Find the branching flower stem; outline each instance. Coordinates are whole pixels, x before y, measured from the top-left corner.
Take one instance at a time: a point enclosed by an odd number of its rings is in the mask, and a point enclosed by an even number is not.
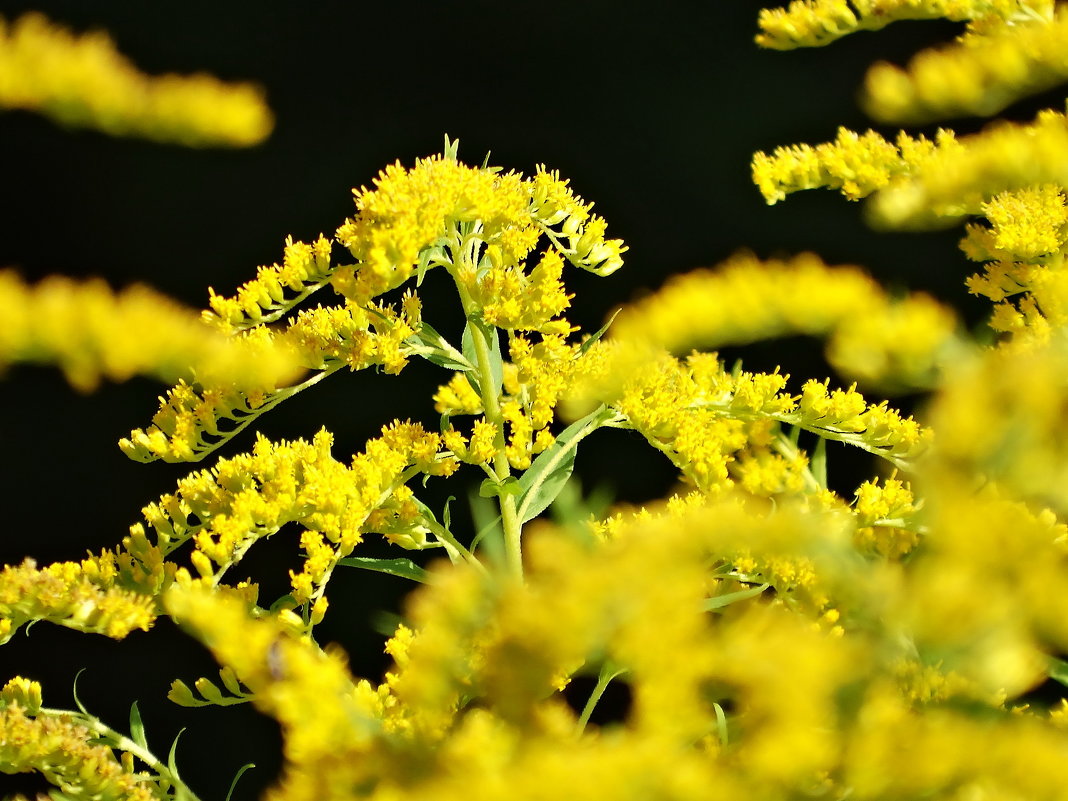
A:
[[[176,789],[176,797],[188,801],[200,801],[198,797],[171,769],[147,749],[128,737],[116,731],[94,716],[69,710],[41,708],[38,713],[38,717],[64,718],[72,720],[95,734],[110,748],[129,753],[139,759],[156,774],[157,779],[168,783]]]

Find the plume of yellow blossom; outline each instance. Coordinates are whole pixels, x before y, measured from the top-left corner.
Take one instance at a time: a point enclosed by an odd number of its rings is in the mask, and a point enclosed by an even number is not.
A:
[[[844,36],[862,30],[874,31],[896,21],[944,18],[956,21],[979,20],[989,17],[1011,20],[1049,17],[1055,0],[794,0],[787,7],[761,10],[758,20],[760,33],[755,40],[763,47],[781,50],[823,46]]]
[[[314,243],[294,242],[290,236],[286,239],[282,264],[258,267],[256,278],[242,285],[233,297],[219,296],[209,287],[209,309],[203,312],[204,320],[226,333],[230,333],[277,320],[313,293],[327,284],[337,265],[331,265],[331,242],[321,235]]]
[[[976,35],[942,48],[920,51],[904,69],[884,62],[871,66],[866,76],[862,102],[869,115],[883,123],[921,124],[937,118],[967,115],[991,116],[1022,97],[1044,91],[1068,79],[1068,12],[1062,6],[1051,21],[1037,15],[1025,23],[1002,27],[982,36]]]
[[[869,207],[874,222],[891,227],[913,227],[954,222],[968,215],[980,213],[983,203],[1000,192],[1050,184],[1068,185],[1068,126],[1064,113],[1048,110],[1040,113],[1033,123],[1023,124],[1001,122],[993,124],[983,131],[960,140],[958,147],[942,150],[873,197]]]
[[[95,128],[111,135],[134,136],[180,145],[244,147],[257,144],[270,133],[274,119],[265,104],[263,91],[252,84],[227,84],[205,74],[146,76],[118,52],[109,36],[100,32],[76,35],[36,13],[27,13],[11,24],[0,19],[0,108],[37,110],[66,126]]]
[[[160,407],[147,429],[137,429],[118,443],[126,455],[139,461],[198,461],[211,453],[276,405],[345,367],[355,370],[381,364],[389,373],[398,373],[405,365],[413,347],[407,342],[418,326],[418,303],[407,302],[399,313],[390,307],[370,303],[365,309],[348,302],[342,307],[318,307],[300,312],[283,332],[275,334],[262,322],[237,335],[243,340],[297,354],[300,363],[316,372],[301,383],[280,387],[276,384],[263,384],[250,390],[228,383],[215,383],[205,380],[194,386],[181,380],[160,399]]]
[[[751,164],[753,180],[769,205],[783,200],[787,194],[807,189],[822,188],[839,189],[849,200],[857,200],[889,185],[896,177],[908,174],[939,158],[943,154],[955,153],[962,148],[952,131],[940,129],[932,141],[922,136],[912,137],[902,131],[893,143],[872,130],[860,134],[840,127],[835,140],[814,146],[803,144],[777,148],[769,155],[761,151],[754,154]]]
[[[305,527],[300,539],[305,556],[301,570],[290,573],[296,604],[310,605],[322,598],[325,586],[338,562],[352,552],[365,533],[376,532],[405,547],[422,547],[426,542],[426,520],[404,483],[417,474],[446,475],[457,469],[455,459],[440,454],[441,436],[424,431],[418,424],[396,423],[384,428],[381,437],[369,441],[364,451],[346,465],[331,457],[332,436],[323,429],[310,444],[303,440],[273,443],[260,436],[251,452],[220,460],[211,470],[194,472],[179,482],[176,491],[145,507],[142,514],[155,533],[159,545],[168,554],[190,540],[195,546],[193,565],[202,574],[216,581],[256,543],[294,521]],[[131,536],[143,536],[143,529],[135,525]]]
[[[135,801],[158,801],[160,789],[121,763],[111,748],[96,743],[97,734],[67,715],[35,715],[17,703],[0,704],[0,762],[4,767],[4,773],[37,772],[69,798],[120,798]]]
[[[116,294],[101,280],[81,282],[52,276],[31,287],[9,269],[0,272],[0,312],[5,324],[0,329],[0,366],[22,362],[56,364],[75,388],[92,391],[103,377],[121,382],[135,375],[147,375],[166,381],[195,376],[200,380],[248,388],[293,378],[300,369],[286,349],[247,339],[229,340],[203,326],[193,313],[147,288],[136,285]]]
[[[136,629],[148,630],[158,614],[156,602],[151,596],[134,591],[125,586],[114,557],[105,553],[101,558],[90,557],[80,562],[58,562],[39,568],[31,558],[17,566],[7,565],[0,570],[0,643],[7,642],[22,625],[33,621],[44,620],[80,631],[99,633],[117,639],[123,638]]]
[[[373,707],[361,699],[343,656],[333,649],[323,652],[308,639],[294,637],[288,627],[271,618],[255,620],[238,600],[224,598],[204,588],[174,586],[164,598],[167,611],[176,621],[201,641],[254,693],[252,704],[282,724],[286,764],[279,784],[268,797],[298,799],[349,797],[340,788],[352,787],[375,775],[375,760],[369,758],[376,734],[381,728]]]

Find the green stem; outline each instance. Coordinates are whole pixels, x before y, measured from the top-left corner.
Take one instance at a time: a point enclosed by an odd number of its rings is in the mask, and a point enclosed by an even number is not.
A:
[[[608,685],[613,679],[628,671],[624,668],[618,668],[608,660],[602,666],[598,676],[597,682],[588,699],[581,713],[576,726],[576,735],[582,734],[596,706]]]
[[[494,443],[496,454],[493,460],[493,477],[500,484],[512,474],[505,450],[505,427],[497,390],[492,374],[490,346],[482,326],[474,321],[479,310],[461,280],[455,280],[471,333],[471,340],[476,356],[476,368],[484,412],[487,422],[494,425],[496,432]],[[501,493],[498,497],[505,540],[505,555],[507,570],[514,576],[522,581],[523,575],[521,539],[522,530],[517,512],[515,495]],[[459,252],[461,264],[471,257],[462,245]]]
[[[199,799],[185,783],[152,753],[129,738],[114,730],[95,717],[67,710],[43,708],[37,713],[42,716],[72,719],[101,738],[109,747],[130,753],[139,759],[155,772],[158,778],[167,781],[174,787],[180,790],[179,796],[187,801],[199,801]]]

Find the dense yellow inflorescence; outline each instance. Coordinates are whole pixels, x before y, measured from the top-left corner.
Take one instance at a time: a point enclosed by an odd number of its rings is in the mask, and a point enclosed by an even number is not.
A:
[[[0,108],[37,110],[66,126],[95,128],[111,135],[140,137],[179,145],[245,147],[261,142],[273,129],[273,116],[265,104],[263,90],[250,84],[227,84],[206,74],[146,76],[118,52],[109,36],[100,32],[76,35],[36,13],[27,13],[12,23],[0,19]]]
[[[247,389],[292,378],[300,372],[293,355],[282,348],[248,339],[230,340],[203,327],[191,311],[145,287],[133,286],[117,294],[103,280],[77,281],[53,276],[31,286],[9,269],[0,271],[0,313],[5,323],[0,329],[0,367],[15,363],[56,364],[74,387],[84,391],[93,390],[103,378],[121,382],[139,374],[169,381],[193,375],[189,365],[197,364],[196,376],[203,381],[224,382],[233,387]]]
[[[347,464],[332,458],[329,432],[288,443],[258,438],[253,449],[191,474],[145,511],[120,548],[76,563],[6,568],[0,575],[0,636],[38,619],[120,637],[167,613],[215,654],[226,695],[208,679],[173,683],[170,698],[189,706],[251,702],[281,724],[285,762],[269,801],[430,800],[841,798],[906,801],[1062,797],[1068,707],[1030,694],[1049,680],[1068,682],[1068,453],[1062,432],[1068,403],[1068,205],[1063,168],[1065,115],[1046,111],[1032,125],[1006,124],[967,138],[840,133],[834,142],[757,155],[753,177],[770,203],[795,190],[828,185],[855,199],[872,195],[874,212],[884,224],[949,223],[972,215],[961,249],[984,267],[966,285],[995,303],[988,325],[1001,337],[990,344],[965,334],[954,312],[924,293],[890,295],[856,267],[829,267],[813,255],[763,261],[743,253],[717,269],[683,275],[618,314],[606,335],[572,339],[563,263],[606,275],[619,267],[623,247],[559,177],[540,168],[533,178],[460,164],[448,142],[444,155],[389,168],[356,196],[357,214],[337,231],[357,263],[335,265],[328,240],[286,244],[285,256],[227,298],[212,294],[205,320],[227,334],[292,351],[314,375],[303,384],[253,389],[186,383],[171,391],[153,429],[123,443],[132,456],[183,459],[205,455],[260,413],[342,367],[398,370],[418,355],[452,373],[433,397],[441,432],[396,420]],[[765,45],[806,46],[901,19],[945,17],[969,23],[957,49],[941,57],[949,94],[930,93],[930,66],[913,71],[924,110],[987,110],[1055,73],[1059,14],[1044,0],[800,0],[761,17]],[[132,774],[133,756],[100,747],[74,720],[42,708],[38,685],[19,677],[0,690],[0,769],[36,770],[77,797],[119,797],[166,788]],[[327,612],[326,585],[345,566],[379,570],[419,581],[384,649],[393,662],[379,681],[351,676],[342,649],[317,644],[312,633]],[[568,482],[579,443],[600,427],[632,430],[676,468],[681,482],[666,498],[632,508],[595,509]],[[798,334],[824,339],[838,379],[804,379],[728,366],[709,350]],[[487,475],[479,492],[498,506],[463,540],[419,498],[418,476],[450,476],[466,462]],[[301,560],[285,596],[264,608],[251,582],[223,583],[251,547],[291,524],[298,526]],[[381,296],[434,269],[449,273],[466,318],[459,349],[423,319],[422,300],[410,289],[392,304]],[[449,558],[432,565],[360,556],[359,545],[370,532],[411,551],[435,548]],[[832,474],[843,446],[867,451],[881,466],[859,481]],[[868,387],[928,393],[915,418],[870,393]],[[338,306],[298,310],[297,305],[328,284],[343,297]],[[614,681],[629,702],[596,718],[599,694]],[[69,772],[79,758],[87,763],[74,787]],[[61,755],[38,747],[55,734]],[[579,419],[560,431],[559,410]],[[551,505],[554,523],[533,520]],[[462,431],[451,418],[474,417]]]

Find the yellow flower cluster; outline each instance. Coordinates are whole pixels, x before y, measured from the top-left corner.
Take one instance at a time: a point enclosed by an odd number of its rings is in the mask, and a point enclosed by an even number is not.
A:
[[[827,358],[840,371],[869,385],[928,387],[940,366],[963,347],[957,335],[958,322],[953,311],[924,294],[913,294],[895,302],[867,275],[852,267],[828,267],[815,255],[803,254],[788,261],[760,260],[749,254],[739,254],[714,270],[700,270],[671,278],[660,290],[622,310],[613,323],[611,338],[627,345],[616,359],[644,359],[643,346],[666,348],[677,353],[691,347],[712,348],[792,334],[828,335]],[[617,366],[604,368],[608,378],[627,374],[629,370]]]
[[[913,495],[909,486],[896,478],[890,478],[880,483],[874,480],[863,483],[855,492],[856,499],[854,512],[860,527],[856,531],[855,540],[859,549],[894,558],[903,556],[911,551],[919,542],[919,535],[913,519],[917,510]]]
[[[166,608],[176,621],[204,643],[224,665],[231,667],[241,682],[253,692],[253,703],[259,710],[277,719],[283,728],[286,763],[280,784],[268,797],[295,801],[351,797],[343,788],[354,787],[374,776],[376,765],[371,757],[372,739],[381,729],[373,707],[358,690],[342,655],[333,649],[323,652],[308,639],[294,637],[288,627],[274,619],[253,620],[241,602],[223,597],[204,588],[174,588],[165,597]]]
[[[1068,78],[1068,11],[1061,7],[1051,21],[1041,13],[1011,26],[1002,25],[943,48],[922,51],[903,69],[887,63],[876,64],[867,73],[862,101],[870,116],[884,123],[922,123],[941,117],[969,115],[989,116],[1000,111],[1022,97],[1048,89]]]
[[[570,296],[566,293],[561,279],[564,265],[562,257],[553,249],[544,253],[528,276],[518,265],[499,265],[492,262],[483,275],[467,273],[466,287],[477,306],[482,309],[483,320],[501,329],[567,333],[571,328],[566,322],[554,320],[570,305]]]
[[[872,198],[870,211],[875,221],[895,227],[928,225],[941,220],[953,222],[967,215],[980,213],[983,202],[1000,192],[1052,183],[1064,186],[1068,181],[1068,163],[1064,155],[1068,150],[1068,125],[1064,113],[1048,110],[1040,113],[1032,124],[996,123],[979,133],[962,139],[956,148],[944,149]]]
[[[887,406],[886,401],[870,404],[854,388],[830,390],[827,382],[808,380],[797,397],[785,391],[788,376],[772,373],[727,372],[716,354],[693,353],[683,361],[664,353],[655,361],[648,361],[623,380],[608,381],[596,376],[580,390],[621,413],[619,425],[635,429],[677,466],[687,481],[706,493],[718,494],[740,483],[743,488],[758,495],[819,492],[821,484],[809,471],[805,456],[779,434],[784,424],[813,432],[824,438],[845,442],[880,456],[900,467],[907,467],[930,445],[931,431]],[[610,358],[605,362],[615,370],[619,362]]]
[[[895,21],[945,18],[958,21],[975,20],[982,22],[988,18],[1011,20],[1049,17],[1055,0],[793,0],[788,7],[761,10],[758,20],[761,33],[755,39],[761,46],[782,50],[825,45],[851,33],[863,30],[878,30]]]
[[[219,296],[209,287],[209,304],[211,309],[203,312],[204,320],[228,334],[277,319],[327,283],[336,266],[330,264],[331,242],[321,235],[314,243],[293,242],[292,237],[286,239],[282,264],[258,267],[256,278],[242,285],[234,297]]]
[[[36,13],[27,13],[12,24],[0,19],[0,108],[34,110],[66,126],[95,128],[111,135],[141,137],[180,145],[245,147],[259,143],[270,133],[274,122],[261,89],[250,84],[226,84],[206,74],[146,76],[117,51],[111,39],[103,32],[75,35]]]
[[[1068,513],[1068,500],[1064,488],[1068,479],[1068,447],[1061,432],[1068,401],[1068,345],[1061,327],[1047,346],[1001,347],[959,366],[935,399],[929,413],[932,427],[938,432],[938,455],[955,470],[997,481],[1015,496],[1051,506],[1060,514]]]
[[[118,444],[129,457],[141,461],[160,459],[171,462],[200,460],[250,424],[259,416],[282,401],[344,367],[355,370],[381,364],[387,373],[397,373],[406,365],[410,346],[406,343],[420,325],[418,299],[408,296],[400,313],[390,307],[369,303],[365,309],[348,302],[342,307],[322,307],[301,311],[283,333],[275,334],[261,323],[241,334],[241,340],[296,356],[301,364],[319,372],[300,384],[278,388],[276,384],[262,385],[250,391],[231,384],[219,384],[204,380],[196,386],[181,382],[167,392],[148,430],[136,429]]]
[[[130,589],[123,580],[122,572],[113,554],[105,553],[100,557],[90,557],[80,562],[58,562],[39,568],[31,558],[16,566],[9,565],[0,570],[0,644],[7,642],[22,625],[33,621],[44,620],[80,631],[98,633],[117,639],[123,638],[136,629],[148,630],[157,617],[157,604],[151,596]]]
[[[68,797],[128,799],[132,801],[157,801],[156,788],[142,775],[122,765],[111,748],[97,744],[94,733],[68,716],[35,714],[17,702],[0,703],[0,765],[4,766],[3,773],[39,772]],[[7,696],[11,683],[0,692]]]
[[[197,365],[196,375],[204,381],[225,381],[237,387],[247,388],[293,378],[298,370],[292,356],[284,350],[245,340],[229,340],[203,327],[192,312],[144,287],[134,286],[116,294],[101,280],[80,282],[58,277],[50,277],[31,287],[10,270],[0,272],[0,313],[5,323],[0,329],[0,367],[19,362],[58,364],[72,385],[83,391],[93,390],[102,378],[120,381],[143,374],[169,382],[191,374],[189,364]]]
[[[752,161],[752,178],[769,205],[782,200],[792,192],[816,188],[839,189],[849,200],[857,200],[886,187],[897,177],[921,169],[946,154],[956,153],[963,147],[951,131],[939,129],[933,141],[923,136],[912,137],[902,131],[892,143],[873,130],[860,134],[840,127],[835,140],[814,146],[803,144],[777,148],[769,155],[761,151],[754,154]]]
[[[539,170],[533,178],[463,165],[450,153],[417,161],[410,171],[398,164],[385,169],[374,182],[374,188],[355,191],[358,214],[338,229],[337,238],[360,262],[356,268],[337,270],[334,287],[359,304],[402,284],[415,272],[444,264],[471,296],[489,303],[488,314],[507,328],[543,328],[549,319],[567,307],[567,297],[559,283],[559,257],[599,275],[609,275],[621,266],[622,241],[604,239],[605,223],[554,174]],[[522,262],[545,234],[550,240],[557,257],[546,254],[528,276]]]
[[[259,540],[294,522],[305,527],[300,540],[306,556],[301,572],[290,571],[294,597],[299,605],[320,601],[324,588],[339,560],[349,555],[366,533],[376,532],[405,547],[422,547],[426,540],[425,520],[404,484],[416,474],[447,475],[456,469],[456,459],[440,455],[441,436],[424,431],[419,424],[395,423],[384,428],[381,437],[369,441],[363,453],[356,455],[348,466],[331,457],[332,436],[323,429],[310,444],[303,440],[273,443],[260,436],[251,452],[220,460],[211,470],[197,471],[178,482],[177,490],[143,509],[146,522],[154,529],[159,544],[168,554],[190,539],[194,542],[193,565],[201,575],[216,582]],[[133,536],[144,536],[138,525],[134,527]]]

